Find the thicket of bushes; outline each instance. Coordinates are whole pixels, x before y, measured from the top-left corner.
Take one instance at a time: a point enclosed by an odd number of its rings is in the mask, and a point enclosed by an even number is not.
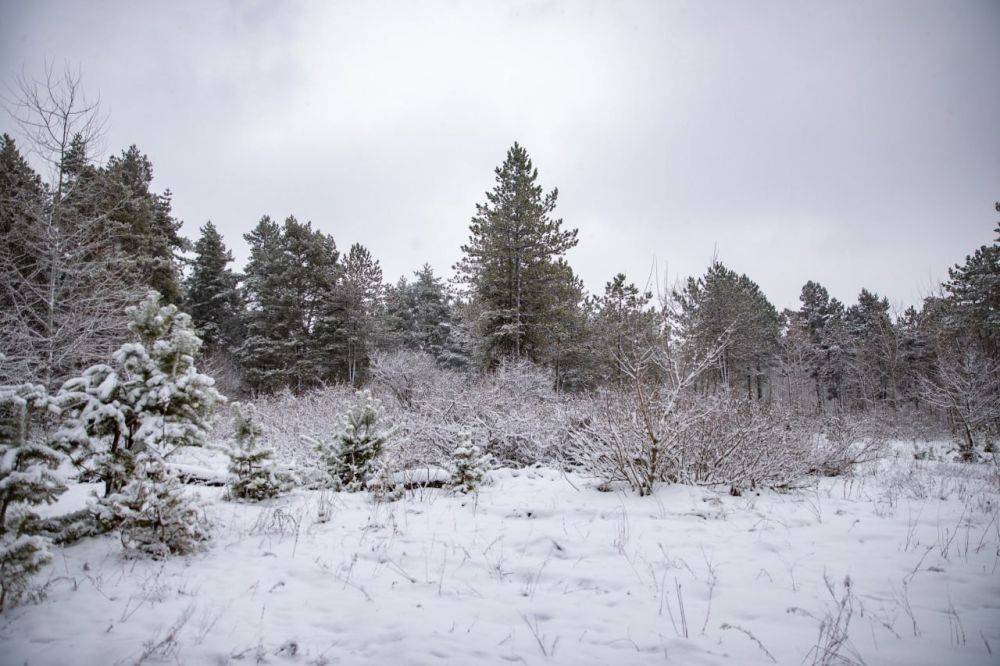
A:
[[[553,390],[550,373],[528,362],[506,363],[490,374],[476,374],[440,368],[428,354],[404,352],[378,357],[372,367],[371,393],[382,403],[380,417],[394,429],[381,454],[393,468],[448,467],[457,444],[466,437],[491,456],[494,465],[515,466],[542,464],[579,470],[607,483],[623,482],[644,495],[659,481],[730,487],[734,493],[757,487],[790,487],[809,476],[842,474],[854,463],[877,456],[887,438],[903,435],[875,418],[799,411],[787,406],[747,399],[728,393],[699,393],[690,381],[680,387],[661,378],[633,382],[591,393],[564,393]],[[297,395],[287,392],[257,398],[254,403],[263,428],[263,435],[284,463],[296,468],[304,479],[321,466],[318,453],[305,440],[326,434],[356,402],[355,390],[343,385],[334,385]],[[219,419],[215,439],[228,438],[228,419]]]

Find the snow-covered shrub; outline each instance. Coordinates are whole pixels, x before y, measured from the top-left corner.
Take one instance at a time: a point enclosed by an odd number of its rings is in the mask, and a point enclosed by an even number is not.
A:
[[[366,481],[366,487],[370,492],[373,500],[377,502],[390,502],[402,499],[405,494],[405,486],[396,482],[395,466],[383,457],[375,463]]]
[[[229,471],[231,475],[225,494],[225,499],[238,500],[259,501],[275,497],[287,488],[272,464],[273,451],[261,443],[262,429],[252,404],[232,403],[234,418],[234,436],[226,451],[230,458]]]
[[[374,464],[391,433],[380,422],[381,403],[366,390],[357,393],[356,404],[342,416],[339,432],[333,440],[307,439],[314,445],[320,456],[322,463],[335,487],[351,492],[356,492],[364,489],[369,477],[375,469]]]
[[[370,370],[372,382],[387,392],[405,408],[412,408],[414,399],[427,394],[436,380],[447,373],[441,370],[432,355],[421,352],[402,350],[391,353],[379,353],[374,356]]]
[[[110,495],[121,489],[132,477],[137,455],[144,451],[161,458],[182,445],[202,445],[206,439],[208,420],[215,405],[222,397],[214,388],[212,378],[198,372],[194,359],[202,343],[194,332],[190,317],[172,305],[161,305],[157,292],[151,292],[139,305],[128,309],[130,329],[138,341],[124,344],[113,356],[113,365],[95,365],[64,384],[56,397],[56,402],[63,411],[64,422],[57,434],[57,441],[71,448],[74,462],[85,469],[92,471],[105,483],[105,494]]]
[[[815,434],[810,430],[808,421],[797,419],[785,408],[764,402],[723,394],[714,396],[689,397],[685,400],[698,404],[687,408],[693,415],[681,437],[682,464],[676,477],[684,483],[728,486],[733,494],[740,494],[745,490],[760,487],[786,487],[799,481],[809,469],[810,450]]]
[[[680,424],[673,407],[658,412],[656,420],[647,422],[638,412],[639,404],[629,391],[617,389],[607,389],[600,392],[599,397],[592,405],[591,413],[572,430],[573,441],[569,450],[572,462],[588,473],[600,479],[603,484],[622,482],[641,495],[651,494],[655,482],[677,479],[670,474],[677,469],[676,431]]]
[[[484,455],[479,447],[474,444],[470,434],[465,433],[460,442],[452,452],[452,458],[448,467],[451,475],[450,484],[453,488],[461,492],[468,493],[477,491],[484,478],[489,465],[490,457],[488,453]]]
[[[443,464],[449,460],[456,440],[465,432],[471,433],[474,439],[501,464],[524,465],[538,463],[560,464],[564,461],[571,427],[579,420],[586,398],[555,392],[550,371],[525,361],[504,362],[492,373],[469,373],[445,369],[435,364],[431,356],[413,351],[377,356],[372,367],[373,390],[384,397],[394,423],[399,433],[398,442],[405,442],[407,448],[402,452],[407,467],[429,464]]]
[[[883,452],[886,446],[886,440],[877,423],[872,420],[843,414],[835,414],[824,417],[818,424],[813,424],[818,436],[813,438],[813,444],[810,454],[810,473],[826,476],[839,476],[857,464],[874,460]]]
[[[624,482],[641,495],[650,494],[658,481],[707,485],[727,485],[735,495],[755,486],[788,486],[803,476],[809,469],[811,440],[809,429],[785,409],[759,401],[736,398],[727,391],[706,394],[697,379],[716,362],[722,346],[704,354],[687,353],[683,347],[649,349],[625,368],[628,380],[620,386],[602,391],[590,414],[573,429],[572,460],[604,482]]]
[[[698,355],[664,345],[652,347],[630,358],[619,358],[626,381],[619,386],[602,390],[592,411],[572,429],[573,444],[570,450],[572,460],[605,483],[624,482],[640,495],[649,495],[658,481],[684,482],[686,466],[685,433],[711,406],[694,399],[697,380],[717,359],[722,346]]]
[[[275,459],[282,465],[293,469],[307,486],[315,486],[320,481],[311,477],[310,472],[318,471],[319,457],[311,437],[314,433],[328,433],[338,426],[339,416],[349,410],[355,401],[355,390],[347,385],[332,385],[297,395],[287,391],[259,397],[252,401],[262,428],[262,437],[275,452]],[[216,441],[225,441],[233,437],[232,419],[220,419],[210,438]]]
[[[103,498],[97,507],[104,513],[103,521],[119,525],[122,543],[128,555],[161,558],[171,555],[180,555],[192,552],[210,537],[209,524],[203,508],[198,500],[186,494],[183,486],[158,457],[141,453],[136,460],[136,474],[119,493]]]
[[[572,427],[582,418],[588,398],[554,391],[549,371],[526,362],[502,364],[494,373],[480,374],[442,368],[431,356],[413,351],[377,355],[371,368],[372,382],[367,388],[382,403],[380,417],[393,424],[394,437],[384,445],[395,456],[398,470],[429,466],[440,467],[449,460],[456,441],[466,430],[499,464],[524,465],[537,463],[564,464]],[[323,482],[313,474],[322,463],[315,447],[314,433],[326,433],[338,427],[337,416],[351,409],[356,399],[353,389],[344,385],[334,385],[299,394],[286,392],[254,399],[266,441],[274,448],[277,461],[294,469],[307,487],[320,487]],[[229,420],[221,420],[211,439],[226,440],[232,436]]]
[[[64,456],[45,442],[41,433],[32,428],[38,418],[48,412],[50,400],[43,386],[25,384],[0,386],[0,611],[6,604],[15,603],[27,588],[30,577],[50,559],[47,549],[49,540],[38,535],[38,517],[30,510],[30,506],[52,503],[66,488],[56,469]]]
[[[1000,442],[1000,361],[992,358],[975,344],[967,343],[956,349],[940,351],[933,366],[931,377],[921,377],[921,396],[925,402],[943,411],[946,415],[951,426],[961,460],[971,462],[978,459],[981,452],[992,453]]]

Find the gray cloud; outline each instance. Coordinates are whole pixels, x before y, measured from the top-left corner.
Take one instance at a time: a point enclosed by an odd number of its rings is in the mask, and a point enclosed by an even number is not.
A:
[[[9,2],[0,11],[0,63],[7,72],[40,70],[45,59],[80,63],[89,89],[99,91],[111,118],[110,148],[136,143],[154,160],[158,186],[173,189],[176,209],[191,237],[206,219],[215,220],[240,258],[246,254],[241,235],[264,213],[310,219],[345,247],[356,240],[372,249],[392,279],[426,261],[447,273],[467,235],[467,223],[511,141],[527,145],[546,185],[560,187],[560,213],[582,236],[569,259],[593,291],[618,270],[644,282],[654,261],[674,277],[700,272],[713,255],[756,279],[779,307],[794,305],[801,283],[815,278],[849,302],[864,285],[901,303],[913,302],[970,250],[992,238],[992,202],[1000,196],[1000,3],[899,2],[619,3],[155,3]]]

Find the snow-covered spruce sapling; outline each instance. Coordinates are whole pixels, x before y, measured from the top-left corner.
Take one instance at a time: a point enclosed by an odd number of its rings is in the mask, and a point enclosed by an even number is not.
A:
[[[283,491],[285,485],[272,465],[273,451],[261,442],[263,432],[253,405],[236,402],[232,404],[234,415],[234,434],[232,442],[226,449],[230,459],[229,470],[231,477],[224,497],[230,500],[259,501],[275,497]]]
[[[124,488],[134,475],[135,458],[141,451],[162,459],[178,446],[204,445],[207,434],[208,420],[216,403],[224,399],[214,388],[212,378],[198,372],[194,361],[202,342],[194,332],[190,317],[172,305],[161,305],[159,293],[152,292],[137,306],[128,308],[129,327],[137,341],[124,344],[113,356],[112,365],[94,365],[64,384],[56,397],[57,404],[63,410],[64,420],[56,438],[70,448],[76,464],[94,472],[104,483],[106,497]]]
[[[52,503],[66,488],[56,469],[63,456],[46,443],[43,437],[32,430],[33,418],[49,409],[50,401],[44,387],[30,384],[0,386],[0,610],[19,599],[25,591],[31,576],[50,560],[47,539],[34,534],[38,517],[30,510],[30,506]]]
[[[340,431],[332,441],[325,441],[309,438],[304,438],[315,447],[335,488],[354,493],[365,489],[367,481],[375,470],[374,464],[390,435],[378,420],[382,404],[367,391],[358,392],[355,406],[341,418]]]
[[[158,559],[171,555],[180,555],[192,552],[210,537],[209,526],[203,507],[197,498],[186,494],[184,487],[157,456],[144,451],[136,457],[136,475],[124,488],[101,503],[100,508],[112,514],[104,518],[119,525],[122,543],[128,555],[136,557],[148,556]]]
[[[480,448],[473,443],[471,435],[465,432],[460,442],[453,451],[451,459],[448,464],[448,469],[451,474],[450,484],[455,490],[465,493],[476,492],[484,479],[490,460],[489,454],[483,454]]]

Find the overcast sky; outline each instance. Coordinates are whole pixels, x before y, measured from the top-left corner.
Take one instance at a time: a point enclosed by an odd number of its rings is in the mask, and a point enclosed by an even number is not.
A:
[[[392,2],[57,2],[0,0],[0,64],[5,80],[21,69],[41,73],[45,60],[80,64],[87,90],[99,94],[110,116],[109,151],[135,143],[154,161],[156,189],[171,188],[176,212],[190,238],[208,218],[217,223],[241,264],[247,253],[242,237],[264,213],[280,219],[292,213],[333,234],[341,249],[360,241],[379,258],[389,281],[427,261],[447,276],[467,236],[469,219],[513,140],[527,146],[546,188],[560,188],[559,214],[581,237],[568,259],[593,292],[618,271],[643,284],[654,263],[671,277],[700,273],[716,252],[727,265],[754,278],[778,307],[794,306],[802,283],[816,279],[850,303],[863,285],[904,304],[916,301],[970,250],[991,240],[1000,190],[1000,1],[749,2]],[[2,130],[14,129],[1,114]]]

